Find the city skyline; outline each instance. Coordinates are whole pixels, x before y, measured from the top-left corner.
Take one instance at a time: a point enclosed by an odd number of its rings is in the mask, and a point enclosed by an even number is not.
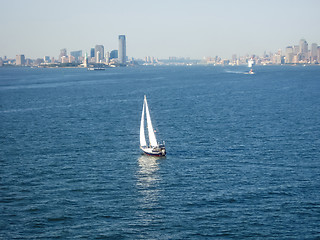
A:
[[[278,64],[320,64],[320,46],[316,43],[308,43],[306,39],[300,39],[300,41],[295,44],[287,45],[286,50],[279,49],[275,52],[265,52],[261,55],[255,54],[238,55],[234,54],[229,58],[222,58],[219,56],[207,56],[202,59],[194,59],[172,56],[166,59],[162,59],[152,56],[147,56],[143,59],[138,59],[133,57],[129,58],[126,55],[126,35],[119,35],[118,38],[119,44],[118,49],[110,50],[104,50],[104,45],[96,45],[95,48],[92,48],[89,56],[86,51],[83,56],[82,50],[72,51],[68,52],[67,48],[60,49],[60,53],[58,58],[47,56],[42,57],[44,58],[31,59],[22,54],[17,54],[15,59],[4,57],[4,60],[0,55],[0,67],[4,64],[27,65],[37,65],[42,64],[47,65],[60,63],[64,64],[67,63],[78,64],[82,63],[79,67],[83,67],[84,61],[91,63],[110,65],[121,65],[143,63],[147,65],[154,64],[163,64],[171,62],[172,64],[179,63],[183,63],[187,64],[194,63],[221,65],[240,65],[247,64],[249,60],[261,65]]]
[[[320,22],[318,11],[320,5],[320,1],[308,0],[303,2],[295,1],[276,1],[272,0],[267,3],[251,1],[252,0],[223,2],[203,0],[197,1],[182,0],[168,1],[124,1],[120,3],[111,1],[93,1],[89,4],[85,1],[72,1],[63,2],[59,0],[54,2],[32,1],[2,1],[3,13],[0,17],[0,26],[2,34],[0,41],[0,56],[6,56],[12,58],[18,54],[23,54],[29,58],[35,58],[45,56],[52,56],[57,57],[59,49],[65,48],[72,52],[81,49],[83,53],[90,53],[91,47],[99,43],[109,50],[118,49],[118,42],[115,36],[124,34],[128,37],[127,46],[127,57],[143,58],[147,56],[154,56],[160,58],[167,58],[171,56],[184,57],[189,57],[193,59],[201,59],[207,56],[219,56],[230,59],[233,54],[241,55],[252,54],[262,55],[264,51],[276,52],[279,48],[283,50],[289,45],[303,38],[310,43],[319,43],[320,34],[314,26]],[[65,12],[62,16],[48,14],[48,9],[54,13]],[[121,11],[121,18],[117,15]]]

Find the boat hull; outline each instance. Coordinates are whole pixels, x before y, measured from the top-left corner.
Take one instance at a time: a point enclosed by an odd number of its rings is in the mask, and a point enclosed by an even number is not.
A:
[[[140,147],[143,152],[147,155],[153,156],[157,156],[159,157],[164,156],[166,155],[166,151],[164,147],[160,148],[150,148]]]

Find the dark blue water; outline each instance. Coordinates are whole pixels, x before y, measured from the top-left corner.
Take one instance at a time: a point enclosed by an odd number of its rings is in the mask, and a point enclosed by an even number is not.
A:
[[[320,67],[287,67],[279,66],[257,67],[255,76],[242,74],[248,68],[196,67],[145,67],[108,69],[104,71],[87,71],[83,69],[52,69],[0,68],[0,239],[266,239],[320,239]],[[166,140],[167,158],[146,157],[139,151],[139,127],[144,94],[147,95],[152,116],[160,140]]]

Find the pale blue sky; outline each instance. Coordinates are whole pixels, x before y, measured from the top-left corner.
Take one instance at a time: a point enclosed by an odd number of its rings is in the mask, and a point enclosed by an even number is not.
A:
[[[118,49],[118,35],[125,34],[127,38],[127,53],[128,57],[142,58],[149,56],[164,58],[171,56],[195,58],[199,59],[205,56],[219,56],[230,59],[232,54],[244,55],[249,54],[256,54],[261,55],[265,50],[274,52],[287,46],[297,44],[301,38],[305,38],[310,46],[314,41],[320,45],[320,0],[314,0],[220,0],[115,0],[111,1],[105,0],[0,0],[0,56],[15,57],[16,54],[25,54],[27,58],[42,57],[46,55],[57,57],[61,48],[65,48],[69,51],[78,50],[88,51],[97,44],[103,44],[106,50]]]

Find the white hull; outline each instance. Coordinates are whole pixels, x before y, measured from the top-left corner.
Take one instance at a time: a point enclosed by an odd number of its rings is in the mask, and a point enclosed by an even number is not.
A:
[[[153,147],[155,148],[149,147],[141,147],[140,145],[140,148],[145,154],[155,156],[164,156],[166,155],[166,151],[164,147]]]

